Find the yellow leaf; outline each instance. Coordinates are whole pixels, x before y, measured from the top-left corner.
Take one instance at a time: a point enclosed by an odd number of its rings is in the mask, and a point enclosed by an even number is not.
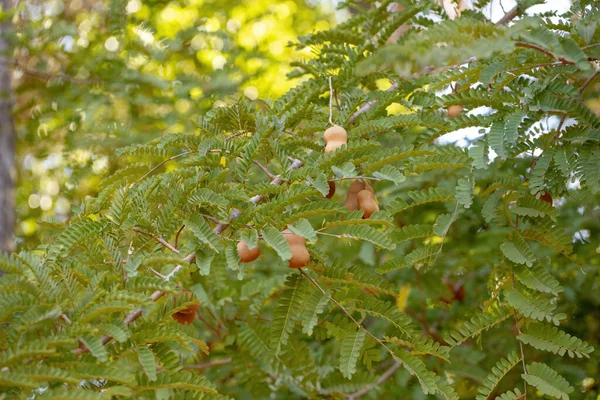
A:
[[[220,165],[224,167],[226,167],[227,161],[225,157],[223,156],[221,156],[220,161]]]
[[[404,312],[411,290],[411,285],[409,284],[405,284],[407,285],[402,286],[396,298],[396,304],[399,311]]]

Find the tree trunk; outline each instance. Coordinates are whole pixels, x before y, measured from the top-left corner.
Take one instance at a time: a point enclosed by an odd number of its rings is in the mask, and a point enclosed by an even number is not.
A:
[[[14,244],[13,235],[15,220],[15,209],[14,190],[16,177],[15,162],[15,131],[12,114],[13,105],[12,101],[10,60],[12,60],[12,52],[7,38],[7,34],[11,28],[11,18],[0,24],[0,56],[2,60],[0,64],[0,252],[9,252],[13,250]],[[3,11],[11,8],[12,0],[0,0],[0,5]]]

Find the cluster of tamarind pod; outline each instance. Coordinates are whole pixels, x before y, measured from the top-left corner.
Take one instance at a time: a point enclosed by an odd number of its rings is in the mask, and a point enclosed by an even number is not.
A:
[[[350,211],[355,211],[362,210],[364,219],[370,218],[372,214],[379,210],[379,208],[373,188],[369,184],[359,180],[355,180],[349,187],[344,205]],[[290,248],[292,256],[288,262],[289,268],[300,268],[304,267],[310,263],[310,255],[306,247],[306,241],[304,237],[295,234],[288,229],[281,231]],[[347,144],[347,134],[344,128],[338,125],[334,125],[325,131],[323,137],[326,144],[325,149],[326,155],[334,152]],[[241,263],[248,263],[254,261],[259,258],[261,252],[258,243],[255,247],[251,248],[241,239],[237,244],[237,252]],[[197,306],[191,304],[188,308],[176,312],[172,316],[176,321],[182,324],[191,323],[195,317]],[[329,191],[325,197],[332,198],[336,191],[336,186],[334,181],[328,181]]]
[[[373,188],[367,183],[357,180],[351,184],[346,197],[345,206],[350,211],[363,210],[363,218],[368,218],[379,209]],[[287,229],[282,232],[283,236],[289,244],[292,255],[288,266],[291,268],[301,268],[309,264],[310,260],[310,255],[306,247],[306,242],[304,238],[291,232]],[[344,128],[338,125],[334,125],[325,131],[323,137],[326,144],[325,149],[326,155],[334,152],[343,146],[347,144],[347,134]],[[237,251],[241,262],[246,263],[256,260],[260,255],[260,248],[257,246],[251,249],[245,242],[240,240],[237,244]],[[336,190],[335,182],[328,180],[329,191],[325,198],[332,198]]]

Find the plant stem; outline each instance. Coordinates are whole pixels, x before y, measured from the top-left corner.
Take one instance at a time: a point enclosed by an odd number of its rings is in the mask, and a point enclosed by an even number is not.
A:
[[[158,242],[164,246],[172,252],[178,254],[180,254],[179,250],[178,250],[167,242],[162,237],[158,237],[149,232],[145,232],[140,229],[134,226],[133,231],[149,237],[150,237]]]
[[[397,360],[397,358],[393,351],[383,342],[379,338],[374,335],[355,319],[347,309],[331,296],[330,295],[330,300],[348,316],[357,327],[359,330],[362,329],[370,336],[381,345],[385,348],[388,353],[395,359]],[[298,268],[299,272],[315,286],[322,294],[326,295],[326,291],[311,277],[301,268]]]

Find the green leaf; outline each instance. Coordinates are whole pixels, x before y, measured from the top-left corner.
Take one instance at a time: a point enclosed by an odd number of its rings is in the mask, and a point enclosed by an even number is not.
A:
[[[317,235],[315,231],[312,226],[306,219],[303,218],[299,220],[293,225],[288,225],[288,228],[295,234],[303,237],[312,242],[317,242]]]
[[[200,205],[211,204],[220,207],[224,207],[228,205],[229,201],[220,195],[209,189],[205,188],[200,188],[193,193],[188,200],[189,204]]]
[[[560,375],[553,369],[542,363],[536,362],[527,365],[527,373],[520,376],[529,384],[537,388],[542,394],[552,396],[552,397],[564,400],[569,400],[569,394],[573,392],[574,388],[569,384],[567,380]]]
[[[304,299],[304,278],[299,274],[294,274],[289,276],[285,283],[285,288],[278,299],[273,316],[273,320],[269,334],[269,338],[270,348],[277,354],[282,353],[289,340],[290,335],[293,331],[294,326],[300,313]]]
[[[332,170],[337,177],[340,178],[351,178],[357,176],[357,173],[356,168],[354,164],[350,162],[346,162],[341,168],[336,166],[332,166]]]
[[[434,373],[428,370],[425,364],[420,359],[403,349],[399,349],[394,351],[395,354],[400,361],[402,361],[404,367],[413,375],[418,379],[424,394],[434,394],[437,390],[436,377]]]
[[[324,196],[326,196],[329,192],[330,188],[328,183],[327,176],[323,173],[318,173],[314,178],[311,176],[307,177],[308,182]]]
[[[448,213],[446,214],[441,214],[437,217],[435,222],[433,226],[433,233],[440,237],[444,237],[447,233],[454,220],[453,214]]]
[[[106,350],[99,337],[95,337],[90,334],[83,336],[79,339],[83,344],[90,352],[99,362],[104,362],[108,361],[108,354]]]
[[[292,254],[289,245],[283,236],[284,235],[272,226],[266,226],[261,232],[261,234],[266,243],[274,249],[278,254],[280,258],[284,260],[288,260],[292,258]]]
[[[518,264],[525,264],[529,267],[531,267],[535,261],[535,256],[531,250],[528,245],[521,236],[515,233],[511,242],[504,242],[500,247],[503,254],[511,261]]]
[[[560,330],[555,327],[536,323],[528,326],[526,331],[516,337],[524,343],[543,351],[549,351],[562,356],[566,353],[571,357],[576,357],[580,358],[584,357],[589,358],[589,354],[595,350],[586,342]]]
[[[523,398],[523,393],[518,388],[514,388],[512,391],[508,391],[497,397],[496,398],[495,400],[522,400]]]
[[[348,333],[344,338],[341,345],[340,362],[340,370],[344,377],[350,380],[356,371],[356,365],[360,355],[360,351],[363,345],[366,333],[364,329],[362,329]]]
[[[379,171],[373,173],[374,177],[384,180],[388,180],[393,182],[398,185],[406,180],[405,176],[399,169],[395,167],[390,165],[386,165]]]
[[[556,295],[564,291],[559,282],[551,275],[547,271],[541,264],[537,263],[530,268],[519,267],[515,272],[515,275],[519,281],[530,288],[540,292]]]
[[[529,185],[530,193],[534,195],[538,192],[544,189],[545,175],[550,165],[550,163],[553,157],[553,152],[549,150],[545,150],[541,155],[533,167],[531,172],[530,177]]]
[[[257,247],[258,243],[258,234],[256,230],[254,229],[245,229],[240,231],[240,240],[242,240],[247,245],[249,249],[253,249]]]
[[[507,359],[500,359],[492,369],[491,373],[486,378],[483,382],[483,386],[479,388],[476,400],[488,400],[500,382],[513,367],[521,361],[521,357],[515,352],[508,353]]]
[[[455,196],[458,203],[468,209],[472,204],[472,199],[475,186],[475,182],[472,176],[467,176],[469,177],[459,179],[455,191]]]
[[[318,324],[318,315],[322,313],[325,307],[328,303],[331,297],[330,292],[322,293],[319,289],[315,287],[304,303],[302,313],[302,321],[303,333],[304,333],[310,336],[313,332],[313,328]]]
[[[131,334],[131,333],[125,324],[121,322],[116,322],[118,323],[104,325],[104,328],[107,334],[112,337],[118,342],[122,343],[128,340]]]
[[[500,158],[506,158],[506,151],[507,153],[506,145],[507,139],[505,133],[505,127],[503,122],[498,121],[493,123],[489,130],[488,137],[489,144],[492,150],[496,152]]]
[[[228,244],[225,248],[226,264],[229,269],[235,271],[240,271],[240,258],[237,249],[236,243],[232,241],[232,242]]]
[[[205,276],[210,274],[211,265],[216,255],[214,252],[207,252],[200,250],[196,250],[196,257],[195,262],[199,269],[200,275]]]
[[[508,303],[520,313],[526,317],[542,321],[546,320],[552,322],[556,325],[559,325],[559,321],[566,317],[562,314],[558,314],[554,315],[552,314],[556,307],[551,301],[544,297],[533,297],[529,298],[515,290],[508,290],[505,294]]]
[[[476,140],[468,150],[469,157],[473,159],[472,166],[477,169],[484,169],[488,168],[489,161],[488,152],[488,148],[487,143],[483,140]]]
[[[452,331],[443,338],[450,346],[455,347],[461,344],[470,338],[477,336],[501,323],[512,316],[511,310],[507,307],[501,307],[503,308],[493,309],[487,312],[475,314],[470,320],[464,322],[464,324],[456,330]]]
[[[213,231],[207,223],[202,216],[194,215],[185,221],[186,227],[190,228],[194,234],[197,239],[202,243],[206,244],[217,253],[219,252],[219,238]]]
[[[140,346],[138,349],[138,354],[139,360],[147,376],[150,381],[155,381],[157,378],[156,360],[154,355],[147,346]]]
[[[368,226],[360,225],[356,225],[354,226],[348,226],[343,232],[342,237],[350,238],[354,239],[365,240],[372,243],[377,246],[390,250],[392,250],[395,248],[395,244],[391,240],[388,234]]]

